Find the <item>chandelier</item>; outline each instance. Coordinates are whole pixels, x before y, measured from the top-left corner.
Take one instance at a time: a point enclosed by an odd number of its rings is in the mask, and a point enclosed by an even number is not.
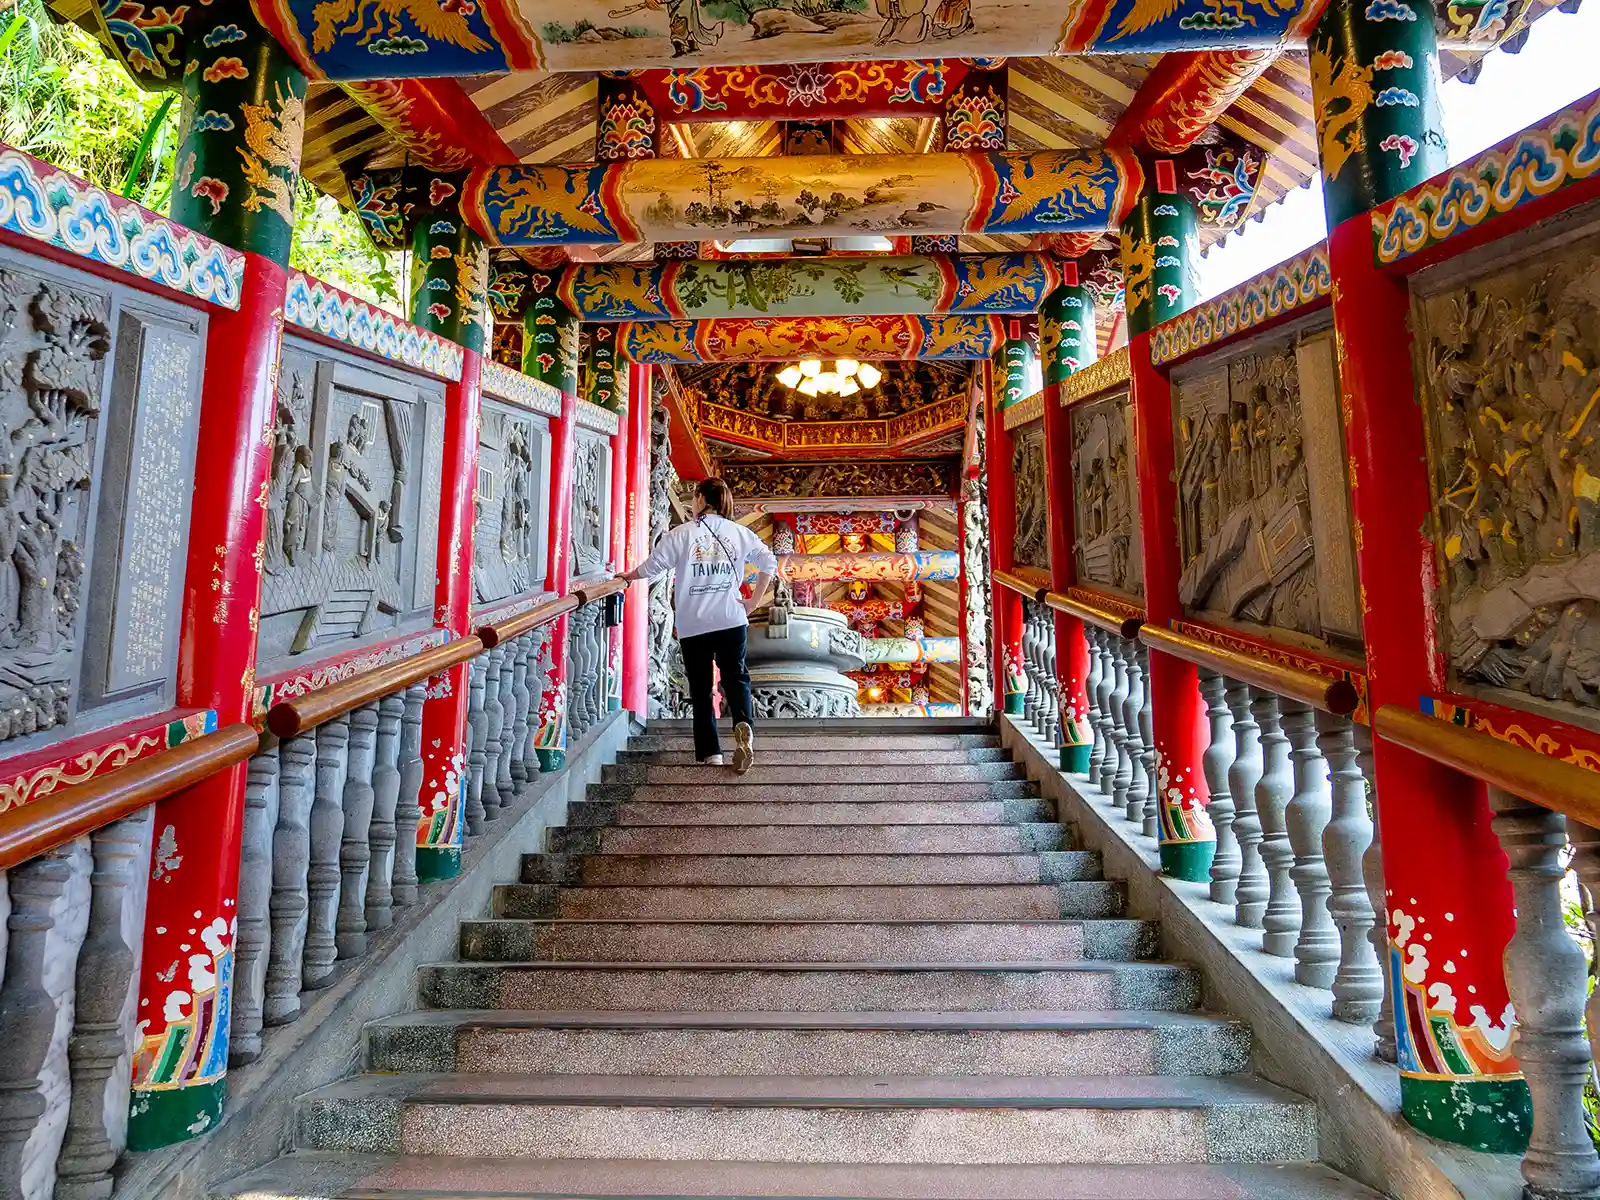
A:
[[[862,363],[849,359],[839,359],[834,362],[831,370],[824,370],[821,359],[810,358],[787,366],[777,373],[777,379],[787,388],[797,390],[804,395],[812,397],[825,394],[848,396],[862,390],[876,387],[882,377],[881,371],[870,363]]]

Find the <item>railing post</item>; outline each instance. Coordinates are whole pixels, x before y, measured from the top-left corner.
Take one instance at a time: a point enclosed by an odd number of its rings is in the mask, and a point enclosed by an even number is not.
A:
[[[1493,786],[1487,789],[1493,829],[1508,860],[1508,877],[1516,900],[1516,929],[1504,952],[1505,982],[1516,1012],[1515,1047],[1531,1097],[1533,1116],[1529,1143],[1521,1164],[1526,1196],[1564,1200],[1600,1196],[1600,1161],[1585,1122],[1584,1093],[1593,1071],[1590,1047],[1584,1036],[1583,1023],[1589,978],[1585,955],[1565,929],[1561,888],[1567,823],[1562,816]]]
[[[1146,804],[1151,791],[1144,765],[1144,745],[1140,717],[1146,701],[1146,681],[1137,643],[1125,642],[1123,649],[1127,662],[1128,695],[1123,707],[1123,725],[1126,732],[1125,744],[1129,761],[1129,781],[1125,795],[1126,817],[1143,830]]]
[[[1232,716],[1235,741],[1234,759],[1228,773],[1228,783],[1235,810],[1233,828],[1240,850],[1240,867],[1235,886],[1235,923],[1248,928],[1259,928],[1269,893],[1267,877],[1261,855],[1263,828],[1256,806],[1256,789],[1264,771],[1259,727],[1253,718],[1249,685],[1228,679],[1225,696]]]
[[[1102,631],[1079,620],[1078,637],[1083,641],[1083,657],[1086,664],[1083,685],[1088,708],[1088,725],[1090,744],[1085,769],[1091,783],[1097,784],[1106,749],[1103,712],[1100,705],[1100,687],[1103,676],[1099,646]]]
[[[622,568],[631,569],[642,561],[649,551],[650,419],[653,397],[653,370],[647,364],[629,363],[629,404],[626,420],[628,431],[626,462],[627,498],[627,522],[625,552],[621,559]],[[622,688],[622,705],[641,719],[648,716],[649,619],[649,583],[641,580],[630,585],[624,602]]]
[[[1235,756],[1232,718],[1226,701],[1227,681],[1217,672],[1201,670],[1198,677],[1199,687],[1206,706],[1210,729],[1210,742],[1203,756],[1203,766],[1210,794],[1209,812],[1216,832],[1217,846],[1210,872],[1210,899],[1215,902],[1232,905],[1241,865],[1239,844],[1233,830],[1235,808],[1228,784],[1228,775]]]
[[[1290,871],[1294,860],[1285,822],[1286,808],[1294,793],[1295,781],[1289,753],[1290,744],[1281,727],[1280,700],[1275,694],[1256,688],[1252,709],[1258,724],[1263,755],[1263,775],[1256,788],[1256,805],[1263,832],[1260,854],[1268,876],[1269,897],[1261,919],[1264,952],[1286,958],[1293,954],[1300,913],[1294,897]]]
[[[1339,936],[1330,917],[1330,881],[1324,857],[1324,833],[1332,815],[1329,768],[1319,749],[1316,728],[1316,713],[1304,703],[1284,702],[1282,724],[1289,740],[1295,791],[1286,811],[1285,820],[1293,858],[1290,876],[1300,901],[1300,928],[1294,948],[1297,982],[1326,990],[1332,983],[1340,961]]]
[[[1383,976],[1371,939],[1376,916],[1363,879],[1363,860],[1372,841],[1373,825],[1367,812],[1366,781],[1359,765],[1350,718],[1317,712],[1317,745],[1327,763],[1331,793],[1330,817],[1323,831],[1323,852],[1330,884],[1328,911],[1340,937],[1339,965],[1331,984],[1334,1019],[1353,1023],[1369,1023],[1377,1016],[1384,993]]]
[[[189,71],[183,76],[183,111],[189,115],[176,156],[196,186],[172,189],[171,218],[246,253],[240,308],[210,312],[198,436],[200,448],[190,506],[176,700],[178,706],[215,710],[219,726],[248,720],[253,702],[265,508],[260,502],[270,471],[271,439],[306,86],[303,72],[247,11],[224,5],[198,13],[185,29],[190,45],[198,49],[214,27],[228,27],[227,57],[245,66],[242,72]],[[230,1030],[226,990],[234,969],[233,933],[247,767],[241,764],[158,803],[153,825],[158,857],[171,865],[151,882],[145,915],[138,1009],[143,1028],[132,1081],[127,1145],[144,1151],[187,1139],[214,1126],[222,1115]],[[247,137],[266,130],[274,140],[272,154],[259,154]],[[178,977],[163,978],[174,961],[182,963]],[[215,1018],[197,1029],[208,1010]]]

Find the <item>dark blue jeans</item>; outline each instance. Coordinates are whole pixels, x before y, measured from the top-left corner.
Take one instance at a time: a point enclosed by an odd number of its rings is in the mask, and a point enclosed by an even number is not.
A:
[[[753,723],[750,679],[745,660],[747,626],[738,626],[679,639],[693,707],[693,723],[696,759],[700,761],[721,753],[713,706],[713,662],[720,672],[721,688],[731,721]]]

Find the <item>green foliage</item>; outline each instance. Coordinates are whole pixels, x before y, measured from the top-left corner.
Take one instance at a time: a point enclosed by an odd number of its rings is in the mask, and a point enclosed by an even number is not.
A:
[[[402,256],[378,250],[367,236],[357,216],[302,180],[297,194],[295,230],[290,256],[291,266],[401,316],[408,316],[399,291],[397,271]]]

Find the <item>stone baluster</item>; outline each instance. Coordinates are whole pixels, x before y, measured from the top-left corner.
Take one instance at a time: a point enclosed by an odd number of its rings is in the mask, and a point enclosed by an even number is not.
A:
[[[1135,644],[1143,673],[1142,701],[1138,715],[1147,797],[1144,809],[1143,834],[1157,840],[1160,834],[1160,795],[1156,764],[1156,750],[1153,729],[1153,706],[1148,654],[1148,649],[1141,644]]]
[[[1047,608],[1043,615],[1042,633],[1044,652],[1046,691],[1048,708],[1045,733],[1051,747],[1060,747],[1062,740],[1062,691],[1059,674],[1059,662],[1053,613]]]
[[[278,817],[272,835],[272,889],[269,910],[271,930],[263,1014],[265,1025],[281,1025],[299,1016],[308,910],[308,884],[311,849],[310,822],[315,793],[314,769],[317,757],[317,735],[305,734],[283,741],[279,747]]]
[[[515,747],[514,734],[516,697],[514,687],[514,678],[516,663],[516,646],[509,643],[496,648],[500,658],[500,682],[499,697],[501,713],[499,733],[500,750],[497,760],[495,787],[497,798],[497,815],[516,800],[517,790],[512,768]]]
[[[66,918],[75,867],[76,843],[68,843],[8,871],[10,910],[3,982],[0,986],[0,1045],[7,1047],[0,1059],[0,1196],[23,1196],[24,1170],[31,1164],[30,1142],[48,1136],[46,1125],[55,1034],[60,1017],[60,1001],[46,986],[52,953],[60,953],[58,927]]]
[[[1111,736],[1115,754],[1115,762],[1110,791],[1114,805],[1125,813],[1128,791],[1132,778],[1132,761],[1127,742],[1126,708],[1129,692],[1128,647],[1120,636],[1113,636],[1111,640],[1114,680],[1111,696]]]
[[[1104,747],[1097,781],[1101,791],[1108,797],[1112,796],[1117,760],[1115,738],[1116,723],[1113,716],[1113,696],[1115,688],[1115,657],[1116,635],[1108,631],[1102,631],[1099,645],[1100,677],[1097,693],[1102,722],[1097,732],[1097,739]]]
[[[370,833],[375,802],[375,791],[372,780],[375,763],[375,747],[379,716],[378,704],[374,701],[352,712],[346,783],[343,792],[344,822],[340,853],[341,881],[336,940],[339,958],[355,958],[365,953],[367,946],[365,907],[367,881],[371,863]]]
[[[530,778],[537,773],[537,758],[535,746],[539,727],[538,713],[541,702],[547,668],[547,652],[552,626],[547,624],[527,634],[531,643],[528,660],[530,703],[527,737],[524,753],[525,760],[529,765]]]
[[[1240,866],[1239,845],[1234,833],[1235,808],[1228,784],[1228,774],[1235,752],[1232,718],[1226,700],[1227,681],[1218,673],[1203,669],[1199,673],[1199,688],[1206,705],[1210,728],[1210,741],[1203,755],[1203,770],[1210,795],[1208,809],[1216,834],[1216,849],[1210,873],[1210,900],[1233,905]]]
[[[1128,691],[1122,714],[1126,748],[1129,761],[1129,781],[1125,797],[1125,817],[1142,831],[1146,806],[1151,789],[1145,770],[1143,753],[1144,748],[1140,717],[1144,704],[1145,682],[1143,665],[1138,654],[1136,643],[1125,642],[1122,648],[1127,667]]]
[[[568,670],[567,713],[569,739],[575,743],[581,736],[586,727],[584,697],[584,682],[586,678],[586,669],[584,661],[584,640],[583,636],[584,610],[581,608],[573,612],[569,620],[567,654]]]
[[[1378,1014],[1373,1023],[1374,1053],[1381,1061],[1397,1062],[1397,1043],[1390,972],[1391,968],[1387,900],[1382,858],[1381,823],[1375,816],[1372,826],[1372,841],[1362,858],[1362,876],[1375,917],[1370,937],[1371,944],[1378,958],[1383,982],[1382,997]],[[1368,786],[1374,778],[1371,733],[1369,726],[1354,726],[1352,731],[1357,753],[1357,761],[1365,782]],[[1372,811],[1377,815],[1382,799],[1373,792]]]
[[[337,907],[342,874],[340,862],[345,822],[343,800],[351,719],[346,715],[331,719],[316,729],[316,784],[310,819],[310,864],[306,876],[308,906],[302,986],[309,990],[329,984],[337,951]]]
[[[1373,827],[1367,809],[1365,780],[1358,766],[1350,718],[1320,712],[1316,714],[1317,745],[1328,766],[1331,795],[1330,818],[1322,834],[1323,851],[1330,890],[1327,906],[1330,919],[1337,929],[1340,946],[1338,967],[1331,983],[1334,1019],[1352,1023],[1370,1023],[1377,1015],[1383,995],[1383,978],[1371,939],[1375,915],[1362,875],[1362,860],[1373,838]]]
[[[243,1065],[259,1058],[271,933],[270,908],[272,894],[274,829],[278,819],[279,746],[274,742],[254,754],[248,765],[237,899],[229,1047],[229,1065]]]
[[[1315,712],[1308,706],[1294,701],[1283,701],[1282,728],[1289,741],[1295,791],[1284,815],[1294,861],[1289,873],[1300,902],[1300,928],[1294,948],[1296,980],[1306,986],[1329,989],[1337,971],[1340,957],[1339,934],[1332,921],[1329,909],[1331,886],[1324,855],[1324,833],[1333,811],[1328,766],[1318,747]]]
[[[537,773],[537,764],[529,761],[527,750],[529,723],[536,697],[530,687],[530,653],[534,644],[533,635],[523,634],[512,643],[514,650],[513,681],[513,718],[510,759],[514,793],[519,792]]]
[[[420,792],[423,780],[422,741],[422,716],[426,693],[426,681],[413,684],[405,690],[401,730],[399,760],[400,780],[396,810],[396,850],[392,875],[392,898],[396,905],[411,905],[417,901],[416,833],[420,817]]]
[[[1592,947],[1600,947],[1600,911],[1595,904],[1600,894],[1600,830],[1568,818],[1568,839],[1573,851],[1570,866],[1578,882],[1585,921],[1588,928]],[[1600,1063],[1600,987],[1595,987],[1591,993],[1586,1010],[1585,1023],[1591,1047],[1591,1057]]]
[[[88,932],[79,951],[74,986],[74,1024],[67,1051],[70,1068],[70,1103],[64,1140],[57,1161],[55,1200],[104,1200],[112,1194],[112,1169],[123,1146],[134,1027],[133,1001],[138,972],[153,810],[148,808],[91,834],[93,861]]]
[[[1564,927],[1561,890],[1567,821],[1560,815],[1493,786],[1488,789],[1493,828],[1508,859],[1508,875],[1515,899],[1516,927],[1503,955],[1507,990],[1518,1020],[1514,1047],[1532,1098],[1533,1120],[1530,1142],[1522,1161],[1525,1195],[1541,1197],[1590,1197],[1600,1194],[1600,1159],[1586,1129],[1583,1098],[1592,1070],[1591,1051],[1582,1029],[1589,977],[1585,955]]]
[[[1037,726],[1038,700],[1036,651],[1036,629],[1031,602],[1023,600],[1023,621],[1020,640],[1025,683],[1022,723]]]
[[[1267,876],[1261,859],[1262,823],[1256,808],[1256,787],[1262,775],[1263,761],[1259,728],[1252,715],[1249,685],[1228,679],[1225,695],[1232,718],[1235,743],[1234,759],[1228,773],[1228,785],[1235,809],[1233,829],[1240,849],[1240,868],[1235,887],[1235,923],[1248,928],[1259,928],[1269,895]]]
[[[1269,883],[1268,903],[1262,917],[1263,949],[1270,955],[1292,957],[1301,918],[1290,875],[1294,858],[1285,820],[1287,805],[1294,795],[1295,782],[1289,740],[1281,730],[1281,698],[1265,690],[1255,689],[1252,712],[1259,726],[1264,770],[1256,789],[1256,804],[1263,835],[1260,852]]]
[[[1104,734],[1104,715],[1101,708],[1099,690],[1102,677],[1100,649],[1101,632],[1096,626],[1084,624],[1082,633],[1087,645],[1088,670],[1085,682],[1085,692],[1089,711],[1088,718],[1093,740],[1089,758],[1088,777],[1091,782],[1097,782],[1106,751],[1106,740]]]
[[[486,817],[483,799],[483,784],[486,762],[487,723],[485,714],[487,666],[482,655],[471,661],[469,673],[469,693],[467,727],[468,748],[466,786],[466,835],[475,836],[483,833]]]
[[[372,779],[374,799],[369,835],[371,857],[364,901],[366,930],[374,932],[391,927],[393,919],[393,880],[398,836],[396,818],[401,783],[400,758],[401,729],[405,704],[404,693],[395,693],[379,701],[375,761]]]
[[[498,786],[499,768],[503,750],[502,736],[504,713],[500,697],[505,651],[504,646],[496,646],[485,654],[483,718],[484,726],[484,759],[481,801],[486,822],[499,817],[500,797]]]

